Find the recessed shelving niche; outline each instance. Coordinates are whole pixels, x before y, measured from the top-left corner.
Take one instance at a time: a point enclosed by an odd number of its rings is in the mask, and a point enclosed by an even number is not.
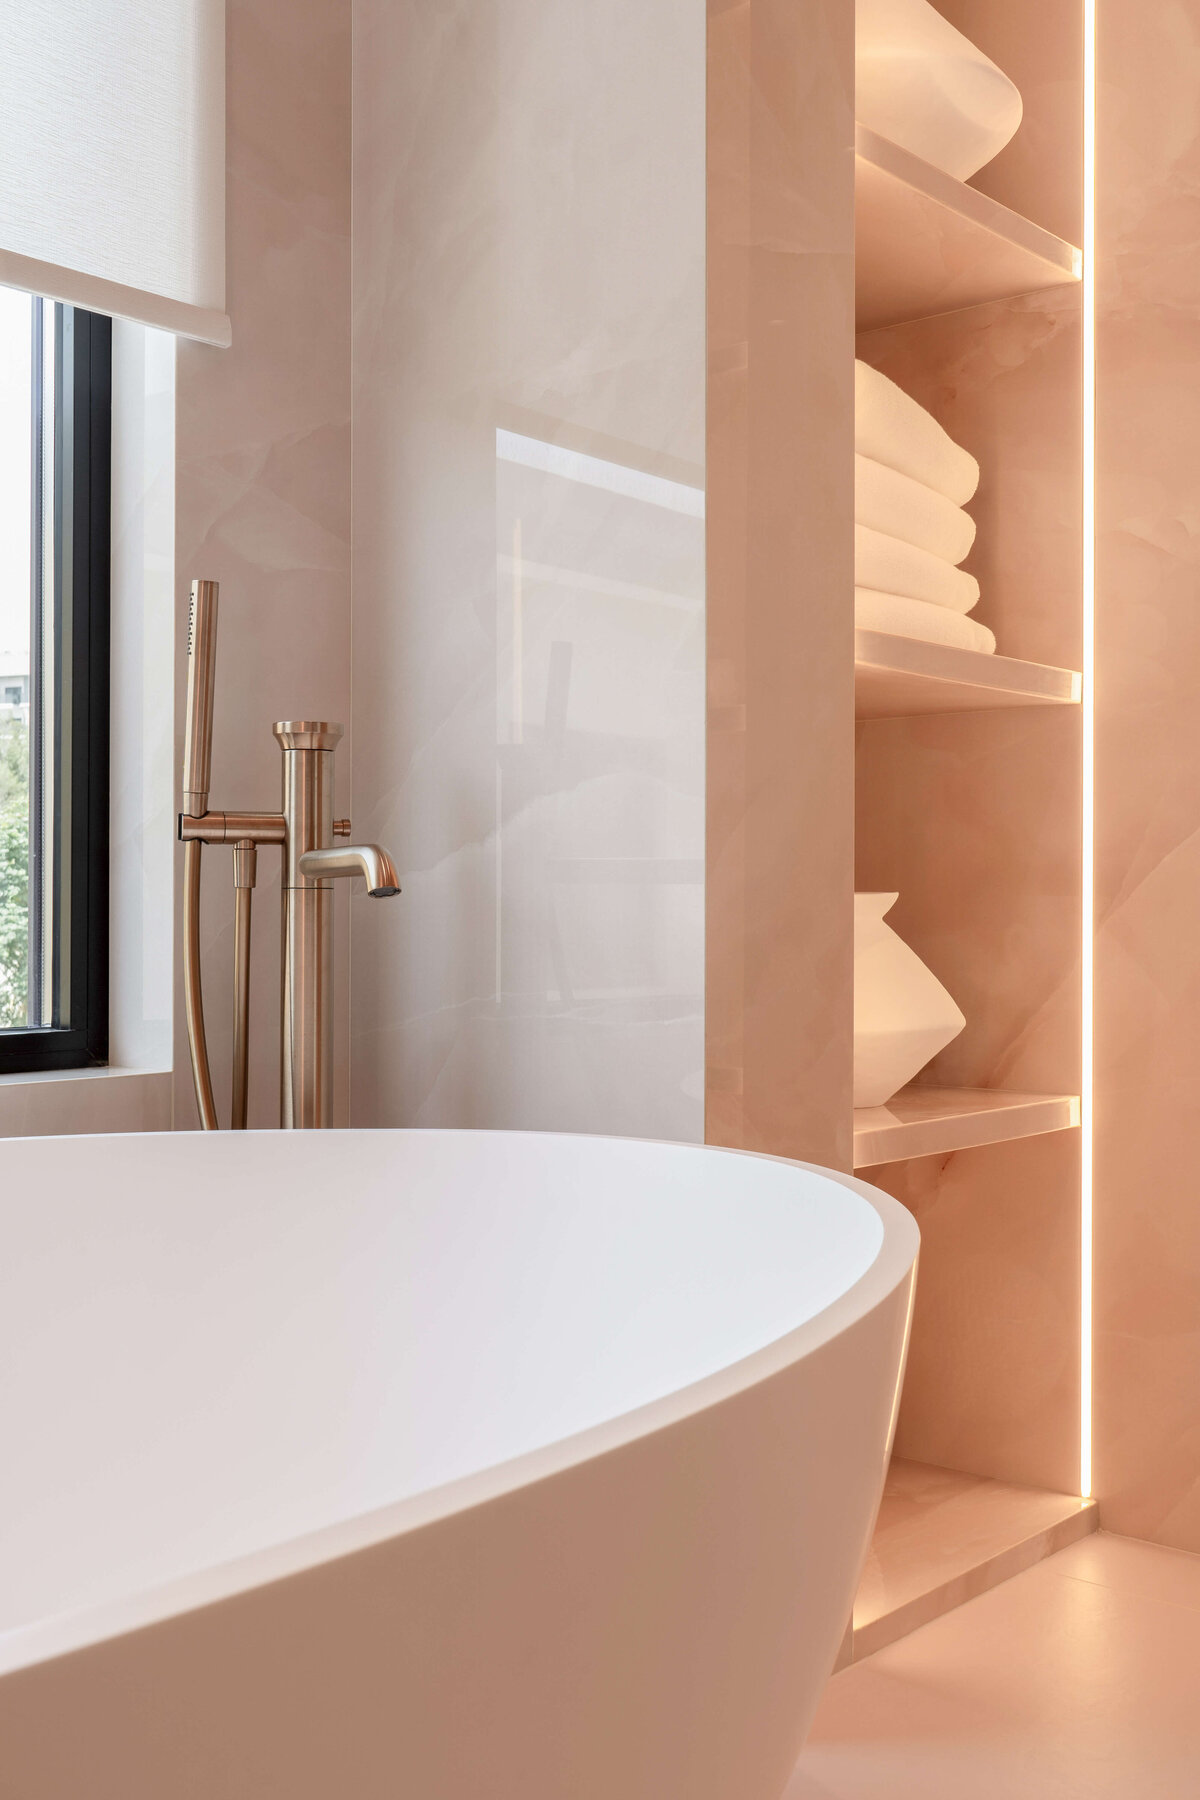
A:
[[[838,1666],[862,1659],[966,1601],[985,1592],[1098,1528],[1097,1504],[1070,1495],[1025,1487],[895,1458],[891,1464],[872,1545]]]
[[[1069,1492],[1085,1451],[1071,1363],[1079,1353],[1076,1224],[1080,1217],[1079,981],[1082,856],[1080,758],[1090,702],[1080,675],[1088,622],[1081,574],[1084,541],[1082,258],[1076,246],[1034,220],[1076,237],[1083,166],[1080,19],[1051,26],[1031,0],[935,0],[939,7],[1021,90],[1026,120],[1013,147],[966,184],[860,125],[856,134],[856,353],[921,403],[980,463],[979,541],[971,562],[986,597],[985,618],[1005,650],[1021,644],[1046,660],[1038,662],[856,630],[856,886],[902,893],[904,932],[961,1005],[969,1027],[944,1067],[976,1087],[910,1085],[883,1107],[854,1112],[854,1168],[920,1211],[924,1239],[909,1367],[891,1470],[842,1663],[871,1653],[1097,1527],[1095,1506]],[[1043,1376],[1047,1358],[1063,1375],[1052,1393]],[[989,725],[958,716],[1008,709]],[[919,1080],[946,1081],[935,1062]]]
[[[856,303],[860,332],[1079,281],[1082,267],[1080,250],[1000,203],[860,125],[856,129]]]

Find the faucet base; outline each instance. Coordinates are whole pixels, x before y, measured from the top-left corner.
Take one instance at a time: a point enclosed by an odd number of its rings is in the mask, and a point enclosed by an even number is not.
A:
[[[305,887],[283,889],[282,1043],[281,1048],[281,1126],[285,1129],[328,1128],[333,1124],[332,985],[332,933],[334,894],[332,888]]]

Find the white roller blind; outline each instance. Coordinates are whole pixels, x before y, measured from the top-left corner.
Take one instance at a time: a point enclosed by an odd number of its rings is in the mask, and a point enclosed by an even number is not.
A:
[[[224,241],[225,139],[224,88],[224,0],[0,0],[0,282],[221,345],[231,341],[225,306]]]

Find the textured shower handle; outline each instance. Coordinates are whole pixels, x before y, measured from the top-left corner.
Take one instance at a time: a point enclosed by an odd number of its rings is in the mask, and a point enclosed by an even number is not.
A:
[[[211,774],[218,594],[218,582],[197,579],[191,583],[187,648],[187,694],[182,789],[183,814],[194,819],[207,814]],[[183,950],[186,1021],[195,1092],[202,1128],[209,1131],[218,1127],[205,1032],[200,955],[200,878],[202,843],[197,839],[185,842],[184,921]]]
[[[208,810],[211,770],[219,584],[215,581],[195,580],[191,584],[187,649],[187,693],[182,795],[184,813],[193,817],[201,817]]]

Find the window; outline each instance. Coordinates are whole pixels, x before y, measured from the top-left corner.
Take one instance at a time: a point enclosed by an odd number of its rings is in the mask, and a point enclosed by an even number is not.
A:
[[[79,1067],[107,1060],[108,850],[109,512],[111,413],[111,322],[104,317],[0,288],[0,1073]]]

